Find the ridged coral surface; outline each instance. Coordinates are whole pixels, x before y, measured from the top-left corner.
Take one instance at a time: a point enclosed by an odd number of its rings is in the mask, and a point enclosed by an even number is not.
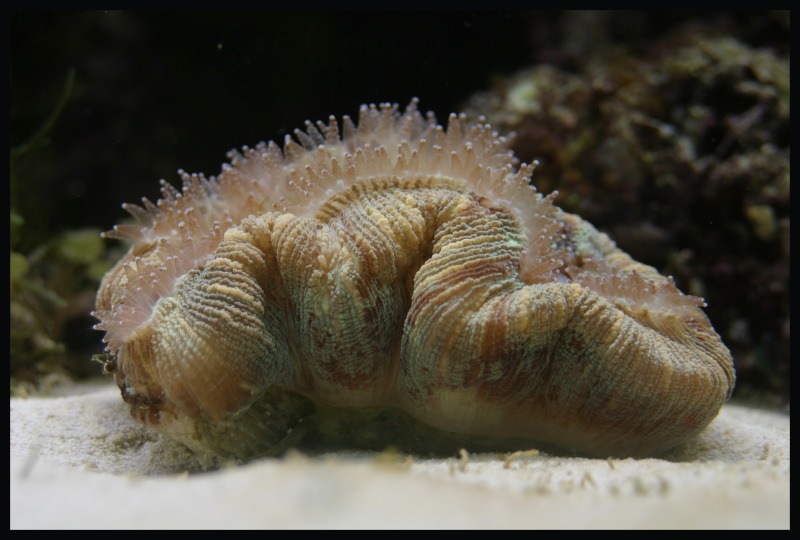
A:
[[[617,249],[609,238],[578,217],[563,212],[529,186],[531,166],[517,168],[505,140],[485,125],[452,115],[446,130],[418,112],[415,101],[402,113],[390,105],[362,107],[357,126],[350,120],[309,123],[281,148],[272,143],[229,155],[231,161],[217,178],[185,175],[181,193],[165,183],[158,204],[125,205],[137,223],[118,226],[108,236],[132,241],[130,251],[105,278],[98,293],[96,313],[113,359],[107,363],[135,417],[190,444],[243,459],[269,450],[305,415],[310,402],[337,408],[397,407],[430,426],[458,433],[502,439],[516,437],[593,455],[644,455],[667,449],[699,433],[716,415],[735,384],[731,356],[701,309],[702,299],[684,295],[666,278]]]

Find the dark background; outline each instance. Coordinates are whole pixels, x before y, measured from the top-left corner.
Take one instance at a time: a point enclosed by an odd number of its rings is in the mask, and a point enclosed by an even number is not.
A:
[[[305,121],[347,114],[355,116],[361,103],[393,101],[403,106],[414,96],[420,98],[420,109],[434,111],[440,119],[460,109],[469,96],[490,86],[492,80],[538,62],[560,63],[567,70],[571,61],[559,52],[570,18],[562,12],[271,12],[255,13],[123,12],[89,11],[81,12],[11,12],[11,146],[25,142],[45,121],[62,94],[70,69],[76,76],[70,99],[36,159],[20,168],[26,174],[18,193],[12,193],[12,204],[25,216],[30,229],[24,241],[32,246],[56,230],[89,225],[109,228],[123,216],[118,204],[158,197],[158,179],[178,183],[176,169],[217,174],[228,150],[270,139],[278,140]],[[634,50],[686,21],[745,21],[751,15],[710,12],[627,12],[610,19],[609,33],[619,43]],[[770,35],[752,29],[749,41],[768,43]]]
[[[26,219],[35,214],[44,230],[90,225],[109,228],[121,218],[120,202],[157,197],[159,178],[177,183],[176,169],[217,174],[228,150],[282,137],[308,120],[326,119],[330,114],[357,116],[359,104],[388,101],[406,105],[414,95],[421,99],[420,107],[444,118],[474,91],[487,87],[493,75],[508,73],[531,60],[527,16],[511,13],[226,13],[167,13],[85,12],[77,13],[11,13],[11,144],[20,144],[40,126],[60,97],[69,69],[75,69],[76,81],[70,100],[51,135],[45,158],[54,165],[41,180],[47,184],[31,186],[15,202]]]

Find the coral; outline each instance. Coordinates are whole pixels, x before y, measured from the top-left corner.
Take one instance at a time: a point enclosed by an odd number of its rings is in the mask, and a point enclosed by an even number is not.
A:
[[[393,407],[441,430],[502,440],[521,437],[581,453],[601,455],[643,455],[665,450],[694,436],[712,420],[734,387],[731,356],[701,309],[703,300],[683,293],[651,267],[637,263],[589,223],[558,208],[528,185],[533,166],[518,166],[506,140],[486,125],[451,115],[446,129],[418,112],[414,100],[404,113],[389,105],[362,107],[357,125],[348,118],[307,124],[280,148],[274,142],[234,153],[218,178],[184,174],[182,192],[164,183],[160,202],[125,206],[137,223],[117,226],[108,236],[133,242],[128,254],[103,279],[95,304],[110,355],[104,369],[113,374],[135,418],[189,444],[244,459],[268,451],[315,406],[339,408]]]

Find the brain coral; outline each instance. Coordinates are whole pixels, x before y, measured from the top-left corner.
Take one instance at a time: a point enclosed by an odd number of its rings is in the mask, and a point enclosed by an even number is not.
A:
[[[218,178],[183,174],[182,192],[162,182],[163,200],[125,206],[137,223],[116,226],[107,236],[133,242],[128,254],[103,278],[95,310],[111,359],[107,364],[135,418],[191,445],[243,459],[269,450],[306,414],[308,402],[335,408],[397,408],[426,424],[451,432],[502,439],[515,436],[590,455],[644,455],[667,449],[699,433],[716,415],[735,385],[731,356],[701,309],[702,299],[685,295],[653,268],[637,263],[582,218],[563,212],[529,186],[532,165],[517,168],[506,141],[487,126],[451,114],[446,129],[418,112],[414,100],[402,114],[395,105],[362,106],[357,126],[350,120],[310,123],[287,138],[282,150],[274,142],[232,153]]]

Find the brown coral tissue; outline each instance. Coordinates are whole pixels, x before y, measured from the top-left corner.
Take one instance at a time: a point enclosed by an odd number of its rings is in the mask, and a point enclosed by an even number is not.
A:
[[[163,182],[161,201],[125,206],[136,222],[115,227],[107,236],[132,242],[129,252],[103,279],[96,301],[97,328],[104,331],[110,360],[106,363],[136,419],[192,446],[243,459],[269,451],[307,413],[307,403],[338,409],[390,408],[403,411],[425,425],[453,433],[501,440],[516,437],[587,455],[649,455],[692,438],[709,424],[731,393],[735,379],[731,356],[702,310],[703,300],[680,292],[671,279],[632,259],[589,223],[558,208],[529,185],[533,166],[517,165],[506,140],[483,123],[451,114],[446,129],[419,112],[414,100],[402,113],[396,105],[362,106],[358,121],[308,122],[281,146],[271,143],[232,152],[218,177],[183,174],[182,192]]]

